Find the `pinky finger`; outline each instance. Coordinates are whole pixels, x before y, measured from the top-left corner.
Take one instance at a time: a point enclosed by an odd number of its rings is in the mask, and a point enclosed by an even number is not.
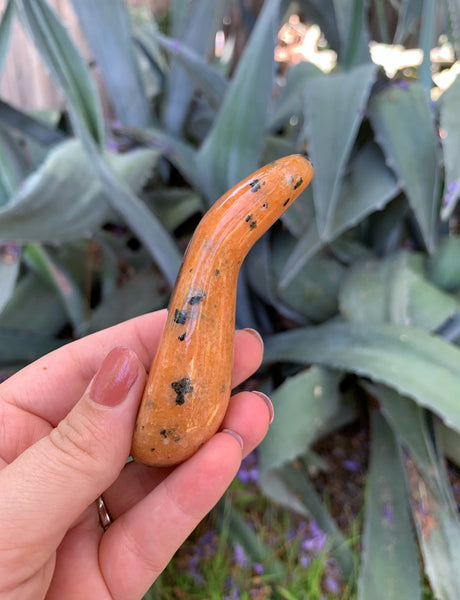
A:
[[[101,540],[100,551],[100,569],[114,600],[140,599],[156,578],[167,565],[178,548],[221,497],[235,476],[240,465],[243,451],[238,437],[223,431],[216,435],[190,459],[178,467],[147,496],[113,523]]]

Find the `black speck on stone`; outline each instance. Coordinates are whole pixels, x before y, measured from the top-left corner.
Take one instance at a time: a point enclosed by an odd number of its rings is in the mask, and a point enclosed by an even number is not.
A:
[[[290,201],[290,198],[287,198],[283,204],[283,207],[287,205]]]
[[[185,402],[185,394],[193,392],[193,386],[191,385],[191,381],[189,377],[184,377],[179,380],[172,382],[171,385],[176,394],[176,405],[183,405]]]
[[[176,308],[175,310],[174,317],[174,322],[181,325],[185,324],[186,321],[188,316],[187,311],[182,311]]]
[[[293,189],[295,190],[302,185],[303,181],[302,177],[300,177],[298,181],[294,184],[294,188]]]
[[[183,341],[185,340],[186,336],[186,332],[182,333],[182,334],[178,336],[178,340],[182,342]]]
[[[250,229],[253,230],[257,227],[257,221],[254,220],[250,222]]]
[[[188,304],[192,306],[201,303],[206,297],[206,293],[205,295],[204,291],[197,294],[195,294],[188,298]]]
[[[260,190],[261,186],[260,182],[257,178],[249,182],[249,184],[251,188],[251,192],[256,192]]]

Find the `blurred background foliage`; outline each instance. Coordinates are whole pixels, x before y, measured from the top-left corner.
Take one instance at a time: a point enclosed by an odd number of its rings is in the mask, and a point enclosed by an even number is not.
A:
[[[102,83],[102,96],[87,59],[46,0],[8,0],[0,23],[0,65],[8,58],[13,24],[20,21],[65,100],[65,110],[28,111],[0,98],[0,373],[3,378],[50,350],[79,337],[147,311],[165,307],[187,243],[202,213],[227,189],[262,164],[292,152],[308,153],[316,169],[312,185],[252,250],[240,273],[236,322],[242,327],[256,327],[266,338],[265,361],[255,383],[273,396],[276,418],[259,452],[260,489],[268,498],[302,515],[313,517],[332,542],[332,552],[346,581],[356,576],[351,550],[338,524],[312,484],[312,475],[326,468],[314,445],[353,423],[370,430],[368,447],[362,449],[368,461],[360,563],[355,581],[358,599],[421,599],[425,576],[435,598],[454,600],[460,588],[460,521],[450,479],[460,463],[460,240],[457,202],[460,196],[460,124],[459,100],[460,4],[457,0],[264,0],[172,0],[164,11],[155,13],[144,6],[128,8],[123,0],[70,0]],[[231,526],[248,552],[262,552],[242,522]]]

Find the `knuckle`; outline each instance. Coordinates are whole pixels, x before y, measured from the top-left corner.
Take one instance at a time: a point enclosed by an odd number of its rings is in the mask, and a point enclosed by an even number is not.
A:
[[[59,454],[60,462],[68,462],[74,469],[81,465],[86,471],[89,463],[93,466],[98,466],[101,452],[101,441],[94,431],[92,423],[86,417],[82,417],[77,421],[70,419],[65,419],[58,424],[49,434],[49,440]]]

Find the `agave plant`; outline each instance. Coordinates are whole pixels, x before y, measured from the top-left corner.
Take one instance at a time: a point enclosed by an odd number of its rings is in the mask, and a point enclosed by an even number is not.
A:
[[[275,402],[276,418],[260,450],[261,490],[275,501],[314,518],[334,541],[333,552],[346,578],[353,575],[353,558],[341,532],[315,491],[308,472],[315,459],[312,445],[364,413],[369,416],[371,436],[361,560],[357,585],[359,599],[421,599],[424,573],[437,598],[454,600],[460,587],[456,557],[460,549],[460,524],[446,469],[446,458],[460,465],[459,440],[460,340],[460,242],[456,232],[460,174],[459,81],[440,91],[433,83],[430,51],[442,34],[458,57],[460,10],[456,1],[419,1],[265,0],[258,18],[245,12],[250,36],[241,55],[232,54],[231,35],[219,56],[214,50],[215,39],[229,13],[227,0],[172,0],[168,17],[161,25],[147,12],[129,13],[123,0],[71,0],[103,79],[117,120],[107,121],[87,65],[66,30],[45,0],[9,0],[0,25],[0,60],[3,65],[14,18],[21,19],[67,102],[67,115],[28,115],[2,102],[0,106],[0,340],[0,367],[3,376],[68,340],[165,304],[186,244],[198,216],[227,189],[263,163],[291,152],[308,152],[316,171],[312,187],[286,212],[282,226],[273,229],[252,250],[240,277],[237,319],[241,326],[256,326],[267,338],[265,361],[261,375]],[[320,29],[325,48],[336,53],[335,67],[327,73],[308,60],[286,65],[275,61],[276,34],[293,13]],[[390,77],[370,59],[370,41],[421,47],[424,58],[419,66]],[[240,539],[256,546],[248,531]]]

